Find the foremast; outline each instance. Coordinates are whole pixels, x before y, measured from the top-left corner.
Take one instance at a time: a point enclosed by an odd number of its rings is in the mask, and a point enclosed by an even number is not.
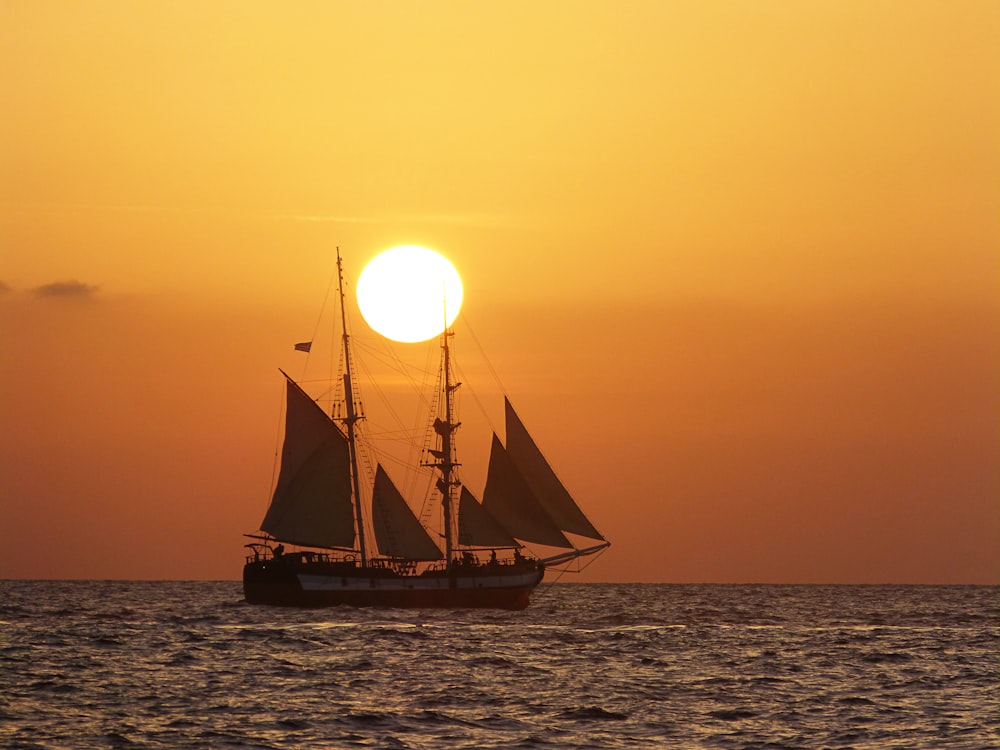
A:
[[[339,419],[346,427],[349,451],[356,537],[358,541],[361,567],[367,567],[368,559],[365,539],[363,510],[361,500],[359,467],[357,454],[356,423],[364,417],[359,415],[355,404],[352,380],[352,368],[350,354],[350,337],[346,323],[344,280],[342,262],[338,246],[337,251],[338,285],[340,305],[345,372],[343,376],[346,412],[346,416]]]

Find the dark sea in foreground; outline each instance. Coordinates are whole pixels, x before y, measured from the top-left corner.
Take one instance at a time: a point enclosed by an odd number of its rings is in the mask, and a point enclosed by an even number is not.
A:
[[[897,748],[1000,748],[1000,587],[555,584],[538,590],[532,606],[523,612],[333,609],[302,611],[246,605],[235,582],[86,582],[0,581],[0,748]]]

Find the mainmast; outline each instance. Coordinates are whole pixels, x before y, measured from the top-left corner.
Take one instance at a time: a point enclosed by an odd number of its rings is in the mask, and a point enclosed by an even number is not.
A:
[[[460,465],[455,460],[455,441],[453,435],[461,423],[454,422],[454,393],[462,384],[451,382],[451,372],[449,338],[455,334],[446,327],[442,335],[443,361],[443,389],[445,412],[444,420],[436,417],[433,430],[441,437],[441,449],[429,452],[438,459],[434,466],[440,470],[441,476],[437,483],[437,488],[441,491],[444,520],[445,542],[445,559],[450,571],[452,567],[455,539],[454,504],[454,489],[459,483],[454,477],[454,469]],[[453,587],[456,582],[452,576],[450,583]]]
[[[355,423],[362,418],[356,411],[353,393],[349,338],[346,322],[344,284],[342,262],[338,246],[337,251],[338,283],[343,335],[343,345],[345,365],[345,372],[343,376],[347,417],[340,419],[346,426],[350,457],[352,482],[354,501],[354,512],[356,531],[359,547],[361,566],[367,567],[367,557],[360,488],[360,478],[358,466]]]

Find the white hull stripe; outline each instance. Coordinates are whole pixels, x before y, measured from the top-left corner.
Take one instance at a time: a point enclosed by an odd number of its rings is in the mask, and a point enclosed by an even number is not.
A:
[[[449,589],[449,581],[447,577],[422,578],[418,577],[398,579],[374,577],[370,578],[327,576],[304,574],[298,574],[297,578],[304,591],[397,591],[442,590]],[[533,586],[537,581],[538,575],[537,571],[511,576],[459,577],[456,582],[458,589],[503,589]]]

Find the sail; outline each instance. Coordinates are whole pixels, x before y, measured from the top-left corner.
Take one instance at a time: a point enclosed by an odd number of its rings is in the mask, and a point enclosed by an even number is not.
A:
[[[494,433],[483,501],[483,507],[515,538],[544,545],[569,548],[573,547],[550,517],[514,464],[498,437]]]
[[[507,530],[503,528],[477,500],[467,488],[463,486],[460,494],[458,516],[458,540],[461,545],[488,547],[515,547],[520,546]]]
[[[261,528],[279,540],[306,546],[327,547],[353,547],[355,539],[355,529],[351,489],[349,451],[347,440],[337,426],[301,388],[288,377],[284,443],[281,456],[281,466],[276,488]]]
[[[378,548],[383,555],[414,560],[439,560],[444,556],[415,516],[381,465],[378,464],[376,471],[372,501],[372,519]]]
[[[557,477],[518,417],[509,401],[505,397],[506,450],[512,462],[554,523],[563,531],[603,541],[603,537],[589,521]]]

